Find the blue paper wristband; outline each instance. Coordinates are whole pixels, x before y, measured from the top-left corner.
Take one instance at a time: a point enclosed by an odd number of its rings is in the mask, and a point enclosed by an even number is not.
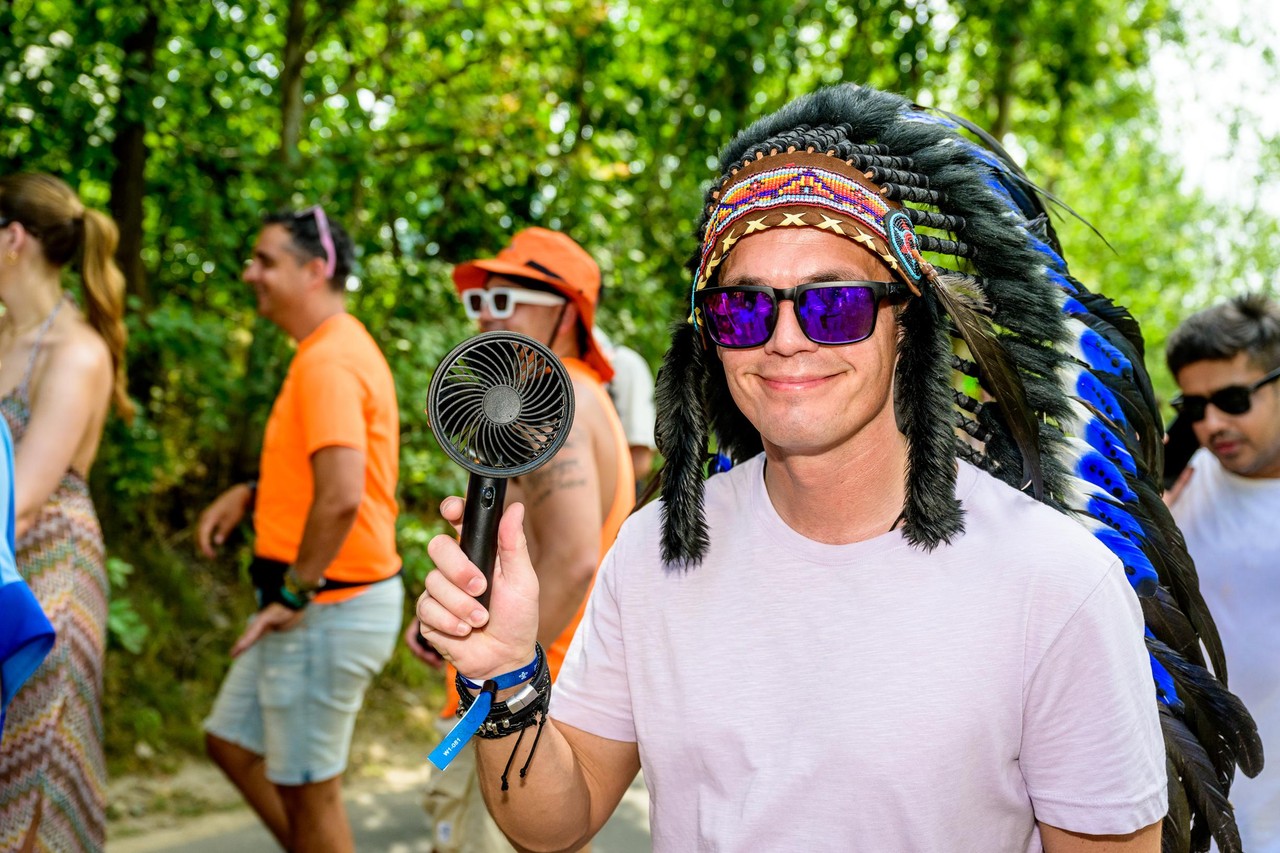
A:
[[[445,770],[460,751],[469,741],[487,717],[493,703],[496,687],[491,680],[485,684],[495,688],[483,690],[471,707],[458,721],[429,755],[430,762],[441,770]]]
[[[538,670],[538,665],[544,653],[540,645],[535,644],[535,656],[533,661],[524,667],[478,684],[459,674],[458,679],[464,686],[481,691],[473,703],[430,754],[428,759],[440,770],[444,771],[485,721],[495,701],[497,691],[514,687],[532,679]]]
[[[487,680],[493,682],[499,690],[508,689],[519,685],[532,679],[537,669],[538,660],[542,652],[540,646],[535,645],[535,658],[528,664],[518,669]],[[473,690],[479,690],[483,689],[483,684],[471,680],[459,673],[458,678],[464,685]]]

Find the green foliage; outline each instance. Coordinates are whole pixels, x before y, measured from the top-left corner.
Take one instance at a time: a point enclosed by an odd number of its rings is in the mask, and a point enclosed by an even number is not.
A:
[[[254,472],[262,427],[292,350],[278,331],[254,317],[252,295],[237,277],[265,211],[319,202],[354,234],[359,278],[349,303],[389,357],[400,397],[402,426],[400,543],[409,589],[416,593],[429,566],[424,544],[444,527],[434,508],[465,481],[434,444],[422,410],[432,368],[468,332],[448,278],[452,263],[498,249],[513,230],[532,223],[569,231],[599,259],[608,286],[600,325],[657,364],[671,321],[680,318],[702,189],[713,176],[716,152],[736,130],[815,85],[845,80],[868,82],[958,112],[994,129],[1026,160],[1031,176],[1062,196],[1109,237],[1114,253],[1069,217],[1058,223],[1076,274],[1133,306],[1152,334],[1154,367],[1160,340],[1182,314],[1217,295],[1222,282],[1275,267],[1276,220],[1258,211],[1245,215],[1181,190],[1178,165],[1158,147],[1147,64],[1153,47],[1182,33],[1166,0],[1026,0],[1022,3],[897,0],[715,0],[711,2],[542,0],[513,4],[444,0],[13,0],[0,6],[0,170],[43,169],[67,177],[91,204],[111,207],[124,232],[122,261],[129,271],[130,390],[141,409],[133,426],[111,422],[92,480],[114,561],[107,731],[113,761],[128,760],[138,744],[191,750],[251,598],[236,568],[248,559],[243,541],[212,567],[195,557],[191,528],[196,514],[217,492]],[[400,652],[385,676],[435,691],[439,680]],[[291,32],[287,25],[295,8],[304,26]]]
[[[106,562],[111,594],[108,617],[108,633],[110,641],[132,654],[140,654],[147,637],[149,629],[133,607],[131,600],[124,595],[128,576],[133,573],[133,566],[116,557],[109,557]]]

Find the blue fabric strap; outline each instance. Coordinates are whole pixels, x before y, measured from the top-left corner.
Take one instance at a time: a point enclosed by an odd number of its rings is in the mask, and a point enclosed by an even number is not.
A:
[[[498,688],[492,679],[484,683],[482,691],[473,704],[429,755],[430,762],[440,770],[445,770],[460,751],[469,741],[487,717],[491,708]]]
[[[518,669],[489,680],[494,682],[499,690],[508,689],[519,685],[533,678],[537,668],[539,652],[535,650],[534,659],[528,664]],[[467,678],[459,673],[459,679],[468,687],[473,690],[481,690],[484,686]]]
[[[532,679],[537,672],[542,652],[540,647],[536,647],[534,659],[528,664],[518,669],[485,681],[479,684],[459,674],[459,681],[471,689],[481,691],[471,706],[429,755],[429,761],[440,770],[445,770],[460,751],[465,746],[487,718],[494,704],[497,691],[515,687]]]

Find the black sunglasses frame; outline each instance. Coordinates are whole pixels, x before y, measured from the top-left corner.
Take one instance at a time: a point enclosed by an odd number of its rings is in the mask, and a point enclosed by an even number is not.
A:
[[[695,295],[697,308],[702,311],[704,331],[708,339],[717,346],[726,349],[752,349],[767,344],[776,330],[779,304],[784,301],[796,302],[799,296],[810,290],[839,287],[857,287],[871,290],[877,310],[881,300],[905,298],[911,294],[907,285],[894,281],[865,281],[851,280],[811,282],[788,288],[777,288],[761,285],[737,285],[710,287],[697,291]],[[730,292],[756,292],[768,294],[773,302],[774,310],[769,326],[769,336],[759,343],[748,345],[723,344],[716,340],[704,307],[705,301],[712,295]],[[842,346],[860,342],[872,336],[875,332],[877,311],[873,311],[870,326],[866,335],[853,340],[838,342],[817,341],[807,331],[797,315],[797,323],[807,339],[821,346]]]
[[[1228,386],[1217,390],[1207,397],[1198,395],[1186,396],[1179,394],[1171,401],[1171,405],[1180,416],[1186,418],[1189,423],[1197,423],[1205,417],[1208,404],[1212,404],[1226,415],[1237,416],[1247,414],[1252,408],[1252,396],[1259,389],[1280,378],[1280,366],[1250,385],[1238,385]],[[1238,411],[1230,411],[1234,406],[1225,409],[1221,402],[1224,394],[1234,395],[1243,392],[1244,407]]]

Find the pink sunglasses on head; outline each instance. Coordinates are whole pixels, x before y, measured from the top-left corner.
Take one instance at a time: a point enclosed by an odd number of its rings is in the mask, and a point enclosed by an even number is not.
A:
[[[295,213],[295,218],[302,218],[311,214],[315,218],[320,242],[325,252],[326,267],[325,268],[326,278],[332,279],[336,270],[336,251],[327,217],[321,205],[315,205]]]

